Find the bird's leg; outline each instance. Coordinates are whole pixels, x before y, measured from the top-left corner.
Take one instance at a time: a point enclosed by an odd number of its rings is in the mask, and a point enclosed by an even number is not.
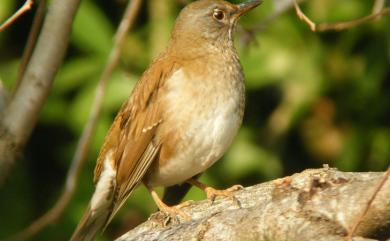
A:
[[[235,185],[229,188],[222,190],[218,190],[211,187],[207,186],[204,184],[195,179],[189,179],[187,182],[199,188],[205,192],[207,196],[207,198],[213,202],[214,202],[217,196],[222,196],[227,197],[231,199],[235,202],[240,206],[239,201],[235,198],[236,197],[232,194],[236,191],[243,188],[243,186],[239,185]]]
[[[158,206],[159,210],[167,214],[171,217],[174,218],[178,215],[182,217],[184,219],[188,221],[191,220],[191,217],[181,210],[179,209],[181,208],[189,205],[189,203],[187,202],[174,206],[167,206],[160,198],[155,190],[151,187],[144,183],[144,184],[148,190],[150,192],[153,199],[157,206]]]

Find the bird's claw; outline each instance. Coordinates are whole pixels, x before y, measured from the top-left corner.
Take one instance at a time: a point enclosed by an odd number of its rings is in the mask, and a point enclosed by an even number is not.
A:
[[[184,203],[174,206],[168,206],[160,207],[160,211],[164,213],[170,218],[174,219],[174,220],[179,216],[185,220],[188,221],[192,220],[191,219],[191,217],[179,208],[181,208],[190,205],[190,202],[184,202]]]
[[[234,202],[239,206],[240,206],[240,204],[238,200],[234,195],[233,193],[238,190],[243,189],[243,186],[239,185],[235,185],[231,187],[223,190],[221,190],[215,189],[211,187],[206,187],[205,190],[207,197],[212,203],[214,202],[217,196],[221,196],[226,197],[230,199]]]

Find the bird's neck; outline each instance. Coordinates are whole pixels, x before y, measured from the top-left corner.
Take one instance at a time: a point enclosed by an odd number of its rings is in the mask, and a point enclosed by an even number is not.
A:
[[[187,38],[182,38],[178,39],[172,38],[169,42],[167,49],[167,53],[177,58],[184,59],[195,59],[205,57],[207,58],[211,56],[221,56],[221,53],[225,53],[228,55],[232,55],[237,56],[237,54],[233,44],[233,41],[229,40],[219,41],[221,40],[211,41],[209,39],[189,37]]]

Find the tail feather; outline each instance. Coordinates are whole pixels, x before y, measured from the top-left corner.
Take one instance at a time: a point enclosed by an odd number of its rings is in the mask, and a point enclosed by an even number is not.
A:
[[[99,213],[91,211],[90,205],[88,205],[88,207],[79,223],[70,240],[71,241],[93,241],[97,234],[102,231],[106,224],[111,212],[110,213],[107,209],[105,212],[99,212]]]
[[[116,172],[111,162],[112,162],[111,155],[110,151],[108,155],[104,162],[103,169],[96,184],[95,190],[90,202],[85,212],[72,236],[70,240],[73,241],[92,241],[99,232],[102,232],[108,223],[109,218],[112,214],[112,206],[115,202],[114,197],[116,194]]]

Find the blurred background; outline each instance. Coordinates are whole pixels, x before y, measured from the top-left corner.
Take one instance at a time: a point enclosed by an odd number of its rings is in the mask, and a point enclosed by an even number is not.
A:
[[[234,143],[224,157],[200,178],[203,182],[214,187],[225,188],[234,184],[251,185],[281,177],[310,168],[320,168],[324,163],[344,171],[384,171],[390,162],[390,18],[385,16],[381,18],[345,31],[338,32],[312,33],[304,23],[299,20],[291,7],[279,12],[290,0],[267,1],[242,19],[236,35],[236,44],[246,76],[247,104],[243,125]],[[83,0],[74,23],[69,49],[38,123],[21,157],[16,163],[8,180],[0,189],[0,241],[25,227],[51,207],[62,191],[64,181],[79,137],[88,117],[96,85],[112,45],[113,36],[128,1]],[[60,219],[35,236],[32,240],[67,240],[78,222],[93,192],[92,180],[94,164],[104,137],[121,103],[126,99],[135,83],[153,58],[165,48],[175,18],[185,2],[176,0],[150,0],[144,2],[134,27],[127,37],[120,65],[109,80],[102,112],[89,154],[73,199]],[[0,33],[0,80],[6,88],[12,89],[36,7],[16,21],[11,27]],[[302,10],[316,22],[333,22],[350,20],[370,14],[374,1],[338,0],[312,0],[301,3]],[[144,187],[139,187],[116,216],[100,240],[110,240],[145,220],[157,208]],[[20,0],[0,0],[0,22],[2,22],[24,3]],[[201,200],[206,196],[198,189],[192,189],[185,199]]]

